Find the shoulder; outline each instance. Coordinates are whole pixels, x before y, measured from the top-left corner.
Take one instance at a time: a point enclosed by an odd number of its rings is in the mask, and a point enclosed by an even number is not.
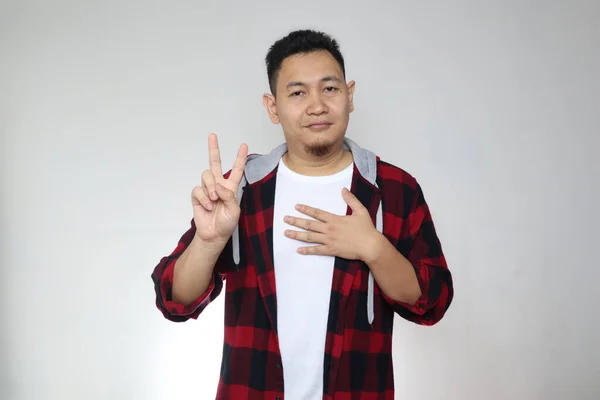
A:
[[[416,178],[410,173],[404,169],[387,161],[381,160],[378,156],[377,160],[378,178],[382,184],[399,184],[416,191],[419,187],[419,184]]]
[[[422,218],[424,213],[428,208],[421,185],[415,177],[404,169],[388,162],[383,161],[378,158],[378,184],[382,191],[382,197],[384,201],[384,207],[387,202],[387,210],[393,214],[400,215],[413,221],[415,217]]]

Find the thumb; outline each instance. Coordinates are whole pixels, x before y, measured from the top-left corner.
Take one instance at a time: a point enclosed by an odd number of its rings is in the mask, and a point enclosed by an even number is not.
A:
[[[226,188],[222,185],[219,182],[216,186],[216,191],[218,196],[225,204],[227,208],[231,207],[232,205],[236,205],[237,203],[234,193],[230,190]]]
[[[355,195],[350,192],[347,188],[344,188],[342,192],[343,193],[343,197],[346,203],[349,205],[353,212],[353,214],[355,214],[359,212],[365,211],[366,209],[361,202],[357,199]]]

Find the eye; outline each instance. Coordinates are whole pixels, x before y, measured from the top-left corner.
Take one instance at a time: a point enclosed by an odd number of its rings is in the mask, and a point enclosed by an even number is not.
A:
[[[336,87],[330,86],[325,89],[328,92],[333,92],[339,90]]]
[[[294,91],[296,92],[292,92],[290,95],[290,97],[295,97],[299,96],[304,92],[298,91]]]

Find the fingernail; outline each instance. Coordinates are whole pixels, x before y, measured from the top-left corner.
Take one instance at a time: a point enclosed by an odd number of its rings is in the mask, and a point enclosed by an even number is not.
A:
[[[211,194],[212,201],[213,200],[217,200],[218,198],[216,191],[212,191]]]

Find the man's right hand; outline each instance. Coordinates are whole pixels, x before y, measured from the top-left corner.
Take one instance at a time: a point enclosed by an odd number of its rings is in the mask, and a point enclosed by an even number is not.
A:
[[[192,192],[192,202],[196,232],[196,237],[204,244],[208,246],[224,246],[231,236],[238,222],[240,215],[240,209],[237,197],[238,188],[242,179],[249,149],[245,143],[240,146],[235,163],[227,180],[223,176],[218,140],[216,134],[210,134],[208,138],[209,150],[210,168],[203,172],[201,186],[196,186]]]

